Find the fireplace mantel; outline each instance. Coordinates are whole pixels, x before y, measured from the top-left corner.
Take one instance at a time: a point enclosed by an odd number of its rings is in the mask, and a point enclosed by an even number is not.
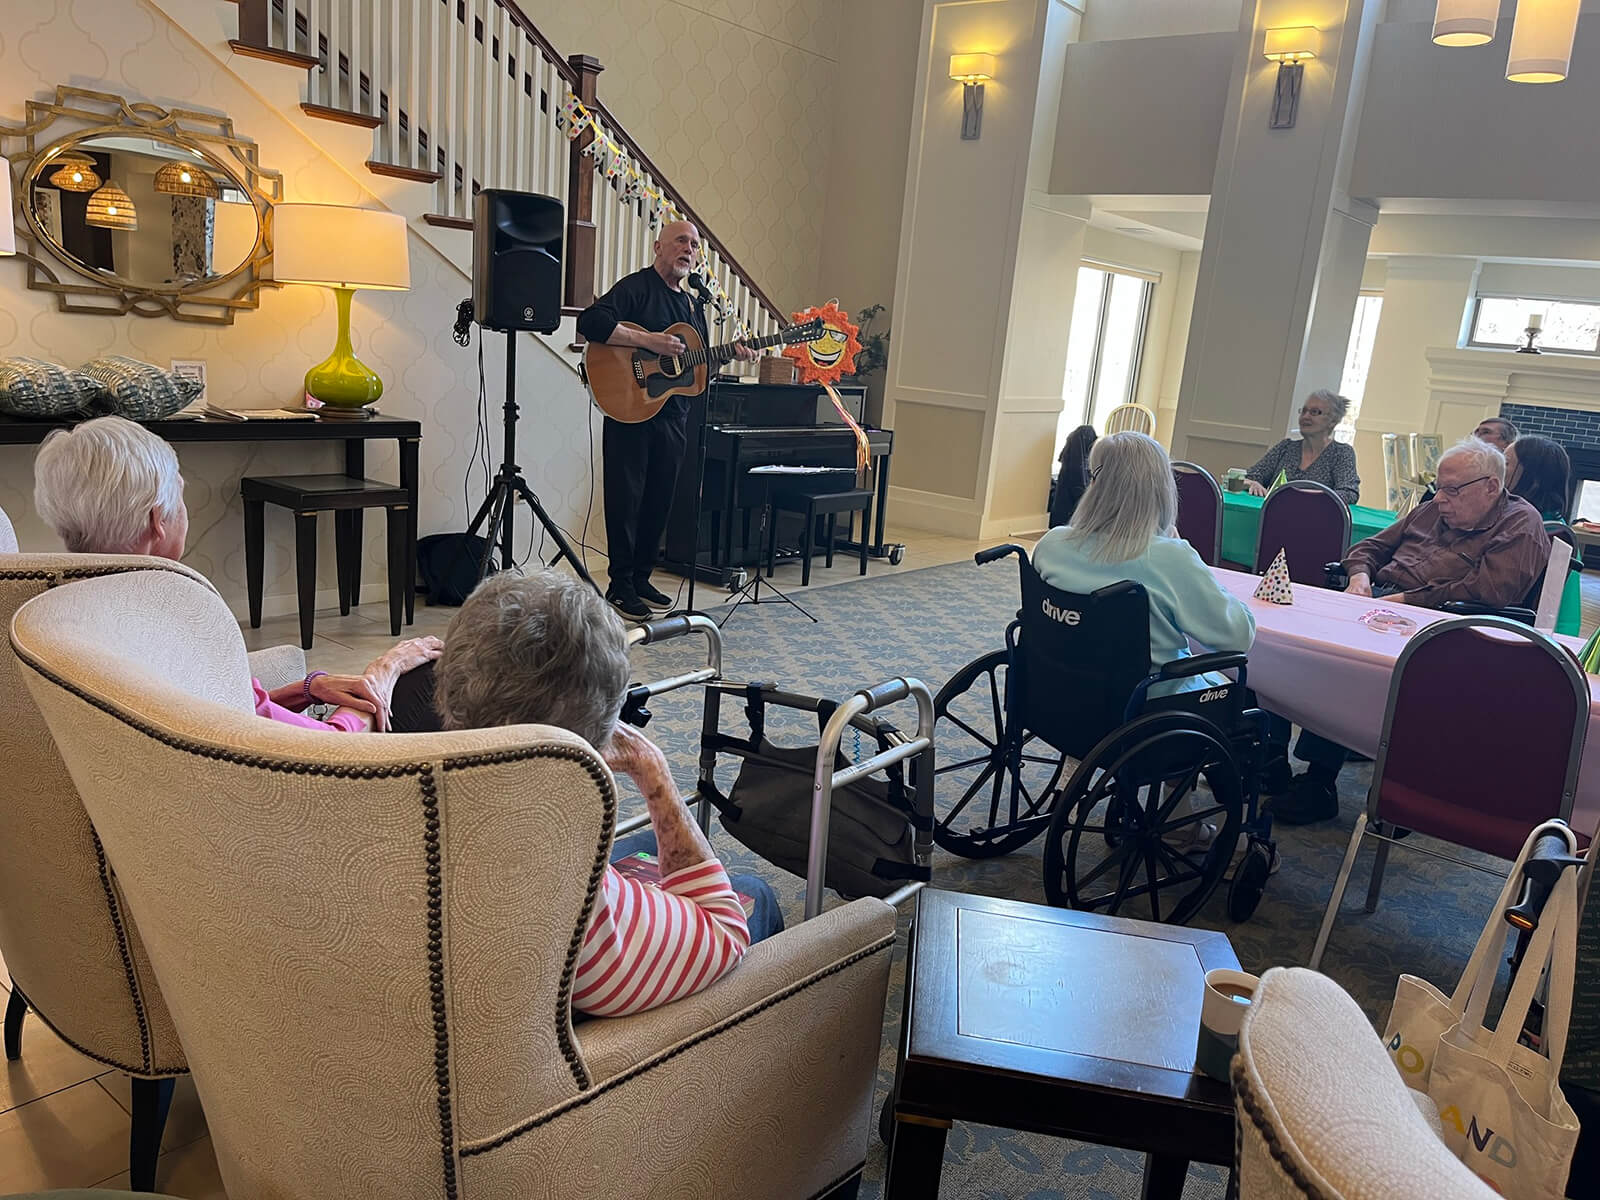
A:
[[[1600,412],[1600,357],[1546,353],[1535,355],[1512,351],[1436,347],[1424,351],[1429,365],[1428,429],[1470,431],[1483,417],[1497,414],[1504,403]]]

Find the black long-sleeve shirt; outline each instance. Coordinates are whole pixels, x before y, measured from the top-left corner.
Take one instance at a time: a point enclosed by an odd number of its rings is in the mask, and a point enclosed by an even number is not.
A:
[[[590,342],[606,343],[619,323],[627,322],[651,332],[660,332],[677,323],[688,323],[700,334],[702,342],[709,345],[709,337],[703,307],[691,293],[670,288],[652,265],[621,278],[607,293],[580,314],[577,321],[577,331]]]

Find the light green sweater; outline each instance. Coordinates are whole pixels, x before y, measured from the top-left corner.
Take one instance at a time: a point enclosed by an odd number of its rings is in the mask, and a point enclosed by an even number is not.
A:
[[[1255,619],[1247,606],[1222,587],[1192,547],[1184,539],[1156,536],[1142,556],[1113,564],[1089,557],[1086,540],[1071,536],[1070,527],[1058,527],[1045,534],[1034,549],[1033,566],[1042,579],[1053,587],[1083,595],[1126,579],[1142,584],[1148,594],[1152,669],[1190,655],[1189,638],[1211,651],[1246,651],[1254,641]],[[1226,682],[1220,675],[1210,673],[1153,687],[1152,695],[1199,689]]]

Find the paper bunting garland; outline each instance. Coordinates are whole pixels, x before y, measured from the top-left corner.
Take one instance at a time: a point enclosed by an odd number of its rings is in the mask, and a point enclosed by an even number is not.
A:
[[[1288,570],[1285,550],[1280,549],[1262,578],[1260,583],[1254,592],[1254,598],[1281,605],[1290,605],[1294,604],[1291,581]]]
[[[642,203],[645,219],[652,230],[659,230],[665,223],[687,219],[663,188],[658,187],[618,141],[606,132],[593,113],[577,96],[569,91],[554,121],[569,141],[575,141],[587,131],[593,134],[592,140],[581,152],[593,162],[595,170],[606,182],[616,182],[618,196],[623,203]],[[746,323],[737,316],[732,298],[718,280],[709,263],[703,257],[696,267],[704,279],[712,297],[708,306],[719,328],[734,318],[734,337],[743,337],[749,332]]]

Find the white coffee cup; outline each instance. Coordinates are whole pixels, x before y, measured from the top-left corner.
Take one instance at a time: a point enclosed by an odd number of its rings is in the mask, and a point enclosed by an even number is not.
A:
[[[1237,1049],[1239,1031],[1259,981],[1257,976],[1231,969],[1214,969],[1206,973],[1195,1065],[1204,1073],[1223,1082],[1228,1082],[1232,1058]]]

